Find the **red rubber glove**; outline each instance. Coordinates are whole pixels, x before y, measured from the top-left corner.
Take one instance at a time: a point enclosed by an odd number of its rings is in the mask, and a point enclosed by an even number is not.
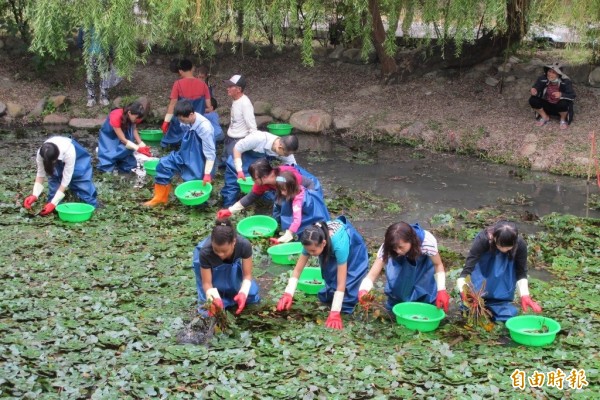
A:
[[[222,209],[217,212],[217,219],[226,219],[231,217],[232,215],[232,213],[227,209]]]
[[[144,155],[148,157],[152,157],[152,155],[151,150],[149,146],[144,146],[138,148],[137,152]]]
[[[239,292],[234,298],[234,302],[235,300],[238,305],[238,307],[235,313],[237,315],[238,315],[242,312],[245,307],[247,298],[246,294],[242,292]]]
[[[30,196],[26,197],[23,204],[24,208],[29,209],[31,209],[32,205],[37,201],[38,197],[34,195],[28,195]]]
[[[448,312],[449,302],[450,297],[449,296],[446,290],[440,290],[437,292],[436,303],[436,307],[442,309],[446,312]]]
[[[47,203],[40,212],[39,215],[42,216],[46,216],[53,212],[56,206],[52,203]]]
[[[212,300],[212,303],[208,312],[208,315],[212,317],[216,315],[216,313],[223,309],[224,307],[222,300],[223,299],[217,298]]]
[[[169,129],[170,123],[171,122],[168,122],[164,121],[161,127],[161,129],[164,135],[165,134],[166,134]]]
[[[212,182],[212,178],[210,174],[204,174],[203,179],[203,184],[210,183]]]
[[[331,311],[327,319],[326,323],[326,327],[334,329],[341,330],[343,329],[343,323],[341,317],[341,315],[339,311]]]
[[[540,313],[542,312],[542,308],[534,301],[529,296],[525,295],[527,296],[521,296],[521,305],[523,312],[527,312],[527,308],[530,307],[533,312],[536,313]]]
[[[278,238],[269,238],[269,241],[271,245],[275,245],[279,244],[279,242]]]
[[[290,310],[293,300],[292,296],[288,293],[284,293],[278,302],[277,307],[277,311],[285,311]]]
[[[246,179],[243,171],[239,171],[238,173],[237,171],[237,175],[238,179],[241,179],[245,181]]]

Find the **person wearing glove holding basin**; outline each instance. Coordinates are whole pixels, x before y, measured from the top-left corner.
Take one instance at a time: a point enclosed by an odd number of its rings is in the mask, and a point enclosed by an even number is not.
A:
[[[305,228],[316,222],[323,220],[329,220],[329,212],[322,197],[315,192],[304,188],[298,181],[296,175],[292,172],[288,171],[284,171],[275,179],[277,195],[276,203],[281,205],[280,222],[281,229],[285,231],[283,235],[277,239],[272,237],[269,241],[273,244],[286,243],[294,240],[294,234],[301,235]]]
[[[136,151],[151,158],[152,155],[150,149],[141,139],[138,132],[136,124],[139,123],[144,116],[144,108],[142,104],[137,101],[125,107],[112,110],[100,129],[99,133],[98,150],[98,160],[97,169],[103,172],[112,172],[116,167],[120,172],[129,173],[138,166],[134,154],[135,150]]]
[[[276,179],[282,172],[287,171],[293,173],[297,180],[301,182],[303,187],[317,192],[323,198],[320,181],[311,174],[297,166],[284,165],[276,167],[271,166],[270,162],[265,158],[261,158],[250,165],[248,171],[254,182],[253,186],[250,192],[232,206],[218,211],[217,218],[228,218],[244,209],[252,204],[258,199],[269,192],[276,192]],[[274,205],[273,218],[279,221],[281,212],[281,205],[276,202]]]
[[[375,261],[367,276],[361,283],[358,296],[361,304],[368,308],[369,303],[367,295],[381,271],[385,266],[386,282],[384,291],[387,297],[386,308],[391,311],[394,305],[403,302],[420,302],[433,304],[447,312],[449,303],[449,296],[446,290],[445,281],[445,270],[439,254],[435,237],[429,232],[423,229],[417,224],[411,225],[402,221],[389,226],[386,231],[384,241],[379,250]]]
[[[331,310],[326,322],[327,328],[343,329],[341,313],[351,314],[358,300],[358,291],[360,283],[366,275],[368,270],[368,252],[364,240],[348,220],[343,215],[334,220],[318,222],[306,228],[302,234],[301,242],[304,247],[290,278],[284,292],[277,305],[277,311],[290,310],[299,278],[308,261],[309,256],[318,256],[322,275],[326,286],[318,293],[318,297],[321,302],[331,304]]]
[[[186,100],[181,100],[175,105],[174,112],[178,118],[185,133],[181,141],[181,145],[179,149],[160,159],[156,169],[154,192],[154,197],[143,205],[149,207],[167,203],[171,187],[170,181],[175,174],[179,174],[184,181],[197,180],[202,179],[204,183],[212,182],[212,176],[216,155],[213,126],[210,121],[195,111],[192,103]]]
[[[233,156],[228,158],[225,173],[225,183],[221,193],[223,200],[223,205],[225,208],[231,206],[237,201],[240,190],[237,180],[241,179],[245,180],[250,165],[262,158],[278,158],[284,164],[295,165],[296,161],[293,153],[298,150],[298,140],[295,135],[291,135],[280,137],[267,132],[259,131],[254,131],[244,138],[239,140],[235,145],[233,149]]]
[[[180,78],[173,85],[170,96],[170,100],[164,120],[161,128],[164,135],[161,141],[161,147],[177,146],[181,143],[185,130],[177,116],[174,112],[174,108],[178,101],[185,100],[189,100],[193,107],[195,112],[202,115],[204,114],[206,105],[210,104],[211,98],[210,92],[206,83],[201,79],[194,77],[193,72],[193,64],[190,60],[183,59],[172,61],[173,69],[179,74]]]
[[[515,291],[515,287],[519,289],[522,309],[525,313],[529,307],[536,313],[541,313],[542,309],[536,302],[532,300],[529,293],[527,275],[527,243],[519,236],[516,224],[506,221],[501,221],[483,230],[475,237],[466,260],[465,266],[457,280],[457,287],[463,301],[465,295],[464,291],[465,279],[469,274],[475,290],[479,290],[485,281],[486,294],[483,296],[486,307],[490,310],[495,321],[505,321],[517,314],[517,310],[513,303]]]
[[[230,221],[226,220],[217,220],[210,236],[198,243],[193,252],[193,268],[195,275],[199,306],[198,310],[201,315],[206,313],[202,306],[208,301],[212,301],[207,314],[212,317],[218,310],[237,305],[236,314],[240,314],[247,304],[252,304],[260,301],[258,284],[252,279],[253,264],[252,259],[252,245],[247,239],[237,234]]]
[[[97,208],[97,192],[92,180],[92,173],[91,158],[89,154],[76,140],[65,137],[55,136],[45,141],[38,151],[36,157],[37,173],[32,192],[24,201],[23,206],[27,209],[31,209],[32,205],[37,201],[44,189],[43,182],[47,176],[49,189],[47,203],[40,212],[41,216],[49,215],[62,200],[65,196],[65,191],[69,189],[84,202]]]

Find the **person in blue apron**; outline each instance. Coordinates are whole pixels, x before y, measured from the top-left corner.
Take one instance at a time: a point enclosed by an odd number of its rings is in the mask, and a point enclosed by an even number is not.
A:
[[[295,165],[296,161],[293,153],[297,151],[299,146],[297,136],[291,135],[280,137],[267,132],[255,130],[242,139],[238,140],[233,148],[233,155],[228,158],[225,174],[225,183],[221,193],[223,200],[223,205],[226,209],[237,202],[240,191],[238,179],[245,180],[249,172],[249,167],[261,158],[265,158],[268,160],[278,159],[284,164],[291,165]],[[276,199],[269,193],[265,193],[264,198],[269,201],[273,201]]]
[[[248,172],[254,181],[251,191],[233,205],[227,208],[219,210],[217,214],[217,218],[228,218],[249,206],[269,192],[276,192],[276,178],[284,171],[291,171],[301,183],[304,188],[312,190],[319,194],[322,199],[323,197],[320,183],[316,177],[298,166],[282,165],[274,168],[266,158],[261,158],[249,166]],[[281,208],[281,204],[275,201],[272,216],[280,222]]]
[[[252,260],[252,244],[245,238],[237,234],[234,228],[229,220],[218,220],[213,228],[210,236],[198,243],[194,250],[192,267],[195,275],[199,307],[198,312],[204,315],[213,315],[217,312],[216,308],[225,309],[237,305],[236,314],[240,314],[247,304],[254,304],[260,301],[258,284],[252,278],[253,265]],[[212,303],[206,311],[204,304],[208,301]]]
[[[327,328],[343,329],[341,313],[351,314],[358,300],[359,285],[367,273],[369,265],[368,260],[368,250],[362,237],[343,215],[334,220],[318,222],[306,228],[301,237],[301,242],[304,248],[289,279],[283,295],[277,305],[277,311],[289,310],[292,306],[293,298],[299,278],[311,255],[318,257],[325,286],[318,294],[319,301],[332,305],[326,324]]]
[[[205,113],[206,104],[210,104],[211,98],[209,88],[203,80],[196,78],[193,74],[193,65],[190,60],[184,59],[179,61],[177,68],[180,78],[173,85],[170,96],[170,100],[164,120],[161,128],[164,135],[161,141],[161,147],[167,147],[172,146],[176,147],[180,144],[184,134],[180,121],[174,113],[174,109],[177,102],[183,100],[189,100],[193,106],[195,112],[201,115]]]
[[[470,275],[475,290],[479,290],[485,281],[485,293],[483,297],[487,308],[495,321],[505,321],[517,314],[517,310],[513,303],[515,292],[515,287],[519,289],[522,311],[526,312],[529,307],[536,313],[540,313],[543,309],[530,298],[527,275],[527,243],[519,236],[516,224],[506,221],[500,221],[494,225],[482,230],[474,239],[463,269],[457,281],[457,288],[461,295],[461,299],[464,301],[464,292],[465,278]]]
[[[150,149],[140,138],[137,128],[136,123],[144,117],[144,108],[142,104],[137,101],[125,107],[112,110],[100,129],[99,133],[98,150],[98,162],[96,168],[102,172],[111,172],[116,169],[123,173],[131,173],[132,170],[137,167],[137,162],[134,155],[135,150],[151,158],[152,155]]]
[[[322,198],[316,192],[304,188],[298,181],[295,174],[290,171],[283,171],[276,179],[277,203],[281,205],[280,223],[281,229],[285,231],[281,237],[277,238],[269,238],[272,244],[286,243],[294,239],[294,235],[300,236],[306,227],[323,220],[329,220],[329,212]]]
[[[47,203],[40,212],[41,216],[49,215],[62,200],[67,189],[71,190],[80,200],[97,208],[97,192],[92,179],[92,173],[91,158],[88,152],[75,140],[67,137],[55,136],[45,141],[38,151],[36,156],[37,172],[32,192],[24,201],[23,206],[27,209],[31,209],[32,205],[37,201],[44,189],[43,182],[47,178],[49,187]]]
[[[211,122],[194,110],[192,103],[186,100],[181,100],[175,105],[174,112],[181,122],[185,131],[179,150],[173,151],[168,155],[160,159],[156,169],[154,192],[154,197],[143,205],[149,207],[167,203],[171,187],[171,180],[175,174],[179,174],[184,181],[203,179],[204,184],[212,182],[216,154],[214,142],[214,132]]]
[[[402,221],[388,227],[385,233],[384,242],[377,253],[377,257],[367,276],[362,282],[359,289],[359,302],[367,308],[369,304],[366,295],[372,288],[381,271],[385,267],[386,282],[384,291],[387,297],[386,308],[391,311],[394,305],[403,302],[419,302],[433,304],[447,312],[449,304],[449,296],[446,289],[445,269],[438,251],[437,240],[430,232],[422,229],[418,223],[411,225]]]
[[[219,143],[223,143],[225,136],[222,128],[220,124],[220,118],[216,110],[218,106],[217,100],[212,96],[210,103],[207,103],[205,113],[203,116],[210,121],[214,129],[214,133],[215,149]],[[218,161],[218,168],[225,168],[226,158],[225,151],[223,148],[222,154]]]

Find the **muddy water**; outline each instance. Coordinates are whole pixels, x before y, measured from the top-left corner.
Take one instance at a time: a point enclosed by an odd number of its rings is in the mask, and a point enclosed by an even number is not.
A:
[[[430,218],[451,208],[462,209],[475,209],[485,206],[506,208],[542,216],[554,212],[600,218],[600,212],[591,210],[587,207],[589,192],[597,193],[599,188],[587,185],[585,180],[519,169],[515,167],[494,164],[471,157],[448,154],[438,154],[411,148],[370,144],[351,145],[319,136],[304,135],[299,138],[303,150],[297,156],[299,164],[320,178],[325,187],[333,185],[346,186],[371,192],[401,206],[403,210],[392,217],[410,222],[419,221],[426,227]],[[378,214],[357,223],[364,230],[383,233],[387,225],[387,219]]]

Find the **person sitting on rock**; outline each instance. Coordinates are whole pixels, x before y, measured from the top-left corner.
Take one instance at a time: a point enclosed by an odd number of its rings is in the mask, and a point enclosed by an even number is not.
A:
[[[550,121],[550,115],[560,115],[560,129],[567,129],[573,118],[573,102],[576,96],[572,86],[572,83],[568,76],[562,72],[558,63],[544,66],[544,74],[537,79],[530,91],[531,95],[529,102],[530,106],[537,111],[538,117],[536,124],[538,126],[544,126]]]

